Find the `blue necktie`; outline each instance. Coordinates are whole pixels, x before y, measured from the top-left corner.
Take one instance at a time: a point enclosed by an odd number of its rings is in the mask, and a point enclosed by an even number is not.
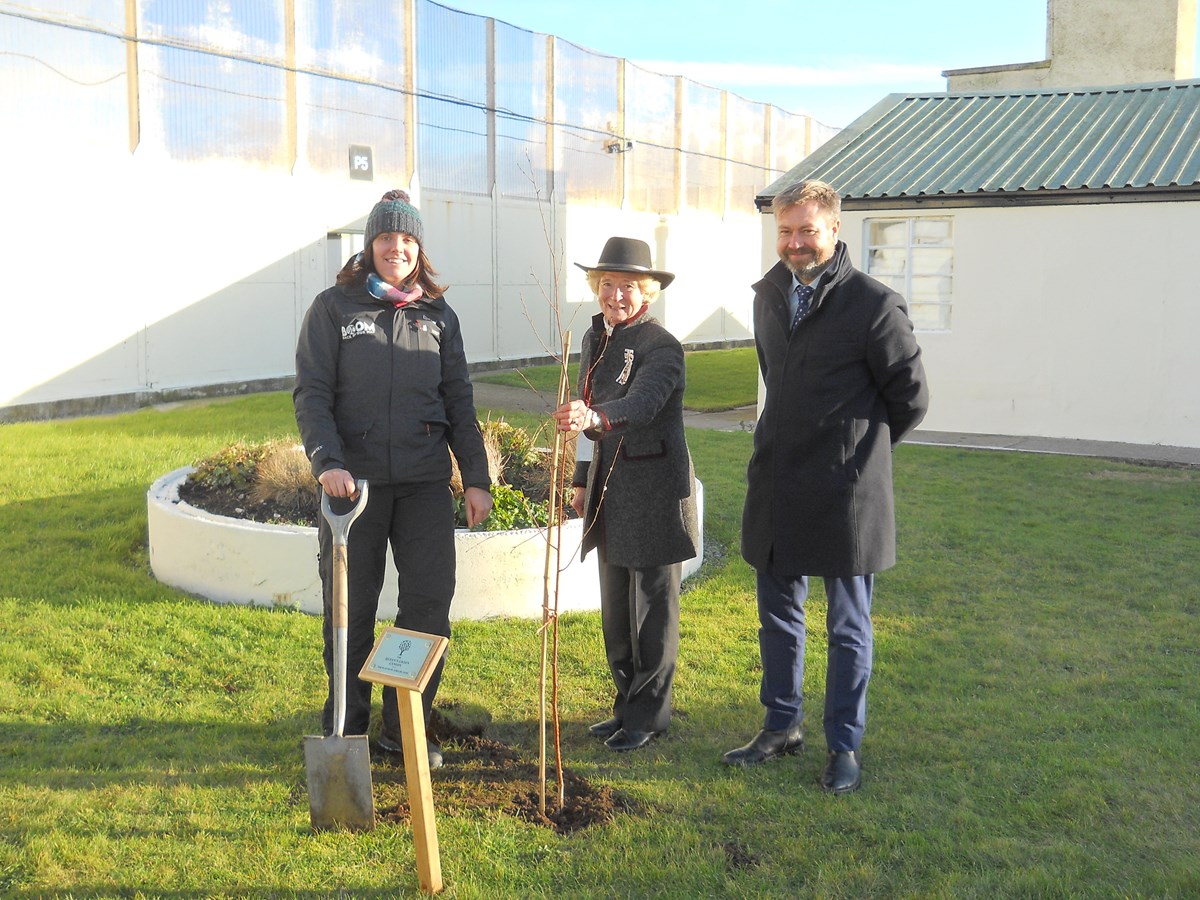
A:
[[[796,310],[792,319],[790,327],[793,331],[799,323],[807,314],[809,310],[810,301],[814,292],[814,287],[810,285],[798,284],[796,288],[797,305]]]

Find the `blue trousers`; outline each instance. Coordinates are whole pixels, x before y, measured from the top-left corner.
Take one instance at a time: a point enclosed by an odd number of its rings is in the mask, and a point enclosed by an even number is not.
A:
[[[873,633],[870,615],[874,575],[823,578],[828,600],[827,626],[828,650],[824,714],[824,729],[828,750],[846,751],[859,749],[865,729],[867,688],[871,673],[873,653]],[[757,599],[760,623],[759,638],[763,672],[759,697],[766,710],[764,729],[784,731],[803,720],[803,682],[806,630],[804,603],[808,594],[808,576],[784,577],[761,571],[757,573]]]

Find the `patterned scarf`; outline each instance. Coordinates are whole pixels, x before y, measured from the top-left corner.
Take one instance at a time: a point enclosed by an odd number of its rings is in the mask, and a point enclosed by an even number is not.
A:
[[[416,285],[411,291],[406,292],[385,282],[374,273],[369,273],[367,278],[366,287],[369,293],[375,298],[393,303],[396,308],[401,308],[423,297],[423,291],[420,285]]]

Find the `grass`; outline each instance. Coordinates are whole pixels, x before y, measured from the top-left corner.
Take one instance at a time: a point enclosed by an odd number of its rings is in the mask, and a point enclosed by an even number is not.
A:
[[[734,409],[753,404],[757,401],[757,358],[753,347],[725,350],[691,351],[686,353],[687,383],[684,399],[685,409],[710,412]],[[473,376],[476,381],[520,387],[531,387],[538,392],[553,397],[558,394],[559,366],[549,365],[524,368],[506,372],[486,373]],[[578,363],[571,363],[568,367],[573,392],[578,376]]]
[[[584,736],[584,726],[606,715],[609,693],[598,614],[572,614],[562,621],[564,752],[571,770],[620,791],[631,807],[612,824],[564,837],[503,815],[437,808],[446,897],[889,897],[1193,896],[1200,892],[1200,792],[1194,746],[1200,730],[1200,565],[1200,472],[1101,461],[913,446],[895,452],[901,563],[877,581],[876,660],[862,791],[846,798],[826,797],[815,785],[824,750],[819,725],[825,655],[821,591],[810,602],[808,751],[754,771],[727,771],[719,754],[749,737],[761,722],[752,573],[736,553],[749,434],[689,431],[689,440],[706,496],[707,562],[684,596],[675,718],[670,734],[639,753],[615,756]],[[295,432],[287,395],[268,395],[111,417],[0,426],[0,862],[0,895],[7,897],[388,897],[416,895],[411,830],[389,823],[366,835],[309,833],[301,736],[315,731],[323,695],[319,620],[302,614],[208,604],[156,583],[147,569],[144,490],[154,478],[239,438],[256,440]],[[530,621],[457,622],[441,699],[480,704],[492,713],[494,735],[535,755],[537,631]]]

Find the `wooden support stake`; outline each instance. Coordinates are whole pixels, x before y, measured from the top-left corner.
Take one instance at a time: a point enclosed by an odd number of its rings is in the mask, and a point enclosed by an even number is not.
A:
[[[396,690],[399,709],[405,770],[413,833],[413,838],[420,890],[430,894],[441,892],[443,886],[440,863],[440,854],[435,821],[422,697],[419,691],[400,688]]]

